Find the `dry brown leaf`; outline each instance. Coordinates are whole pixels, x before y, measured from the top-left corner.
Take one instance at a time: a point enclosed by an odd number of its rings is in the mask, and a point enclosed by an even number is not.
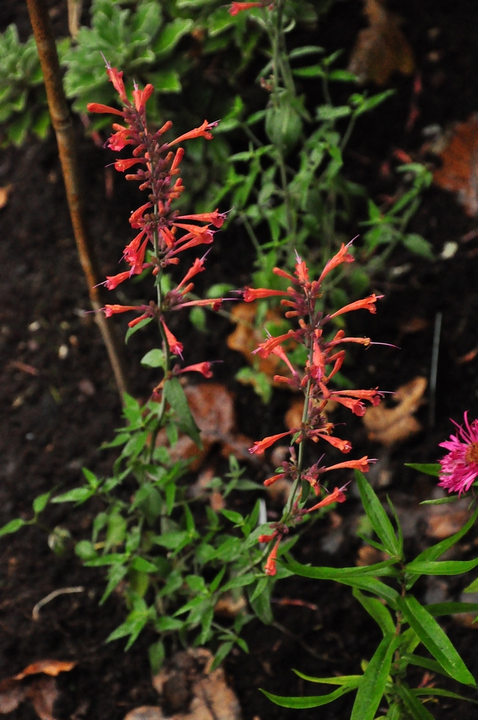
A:
[[[0,714],[6,714],[11,712],[17,708],[18,706],[24,699],[27,688],[22,686],[12,678],[8,678],[0,681]]]
[[[204,649],[193,649],[178,653],[166,667],[153,677],[153,685],[159,694],[163,696],[174,710],[184,709],[184,711],[175,713],[173,720],[240,720],[241,713],[239,703],[234,693],[227,685],[223,668],[208,672],[214,658],[209,651]]]
[[[368,545],[363,545],[359,550],[357,555],[356,566],[368,566],[385,560],[388,558],[384,552],[372,547]]]
[[[360,31],[348,65],[349,71],[357,75],[361,82],[373,81],[379,85],[385,85],[393,73],[397,71],[408,76],[414,69],[414,60],[411,48],[400,28],[401,20],[398,16],[388,11],[383,3],[378,0],[364,0],[364,12],[367,16],[369,23],[369,27]]]
[[[457,193],[458,202],[464,206],[465,211],[469,216],[476,217],[478,213],[478,117],[475,115],[470,117],[467,122],[456,125],[448,143],[441,152],[442,167],[436,170],[433,175],[433,179],[436,185],[446,190]]]
[[[37,680],[27,689],[26,696],[30,699],[37,714],[41,720],[55,720],[53,713],[53,706],[59,694],[55,680],[51,677],[47,678],[41,678]]]
[[[276,355],[272,354],[266,358],[262,358],[256,354],[252,354],[259,344],[265,339],[263,330],[255,327],[255,318],[257,310],[256,306],[252,303],[239,303],[234,305],[231,314],[231,320],[236,323],[236,328],[233,332],[227,339],[227,346],[231,349],[240,352],[246,359],[249,364],[257,363],[258,370],[264,373],[270,377],[278,373],[285,374],[284,364]],[[283,322],[282,316],[277,312],[273,310],[269,310],[266,314],[266,323]]]
[[[468,508],[468,502],[459,501],[453,504],[435,505],[424,506],[424,519],[426,523],[426,534],[434,539],[441,540],[446,538],[459,531],[468,520],[471,514]]]
[[[421,426],[413,416],[416,411],[423,401],[423,396],[427,386],[427,379],[419,376],[408,383],[400,387],[392,398],[399,403],[395,408],[388,408],[382,403],[375,407],[368,408],[363,419],[368,432],[369,439],[380,443],[387,447],[407,439],[422,430]]]
[[[185,385],[184,390],[191,413],[201,433],[203,446],[201,450],[187,435],[181,435],[177,443],[171,451],[172,460],[187,459],[194,459],[191,469],[197,469],[215,442],[231,442],[233,428],[235,421],[233,399],[225,386],[217,383],[203,383],[196,385]],[[166,433],[164,429],[158,434],[157,443],[158,447],[167,443]]]
[[[0,209],[7,205],[9,195],[13,187],[11,184],[3,187],[0,187]]]
[[[160,708],[155,706],[142,706],[132,710],[125,716],[124,720],[164,720],[165,716]]]
[[[56,677],[59,673],[71,671],[75,666],[77,662],[72,662],[53,660],[41,660],[29,665],[20,673],[13,677],[16,680],[20,680],[29,675],[41,673]]]

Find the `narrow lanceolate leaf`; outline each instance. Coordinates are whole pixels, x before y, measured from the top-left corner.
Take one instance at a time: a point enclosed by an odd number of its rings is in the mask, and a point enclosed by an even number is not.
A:
[[[478,559],[466,561],[418,561],[416,560],[406,565],[406,571],[410,573],[421,575],[457,575],[465,573],[475,568],[478,564]]]
[[[398,693],[410,715],[415,720],[432,720],[435,718],[420,701],[416,695],[416,691],[411,689],[403,684],[401,686],[397,686]]]
[[[201,448],[202,444],[199,433],[199,429],[196,424],[189,408],[186,396],[178,378],[174,377],[166,381],[164,387],[164,392],[167,400],[178,417],[180,429],[184,432]]]
[[[411,594],[399,599],[397,603],[405,618],[426,648],[449,675],[463,684],[475,686],[475,681],[460,656],[443,630],[426,609]]]
[[[394,651],[395,651],[401,639],[393,633],[389,633],[382,640],[367,667],[359,687],[352,711],[351,720],[373,720],[377,709],[382,699],[390,671]]]
[[[302,697],[290,697],[274,695],[260,688],[261,692],[266,695],[266,697],[277,705],[288,708],[301,709],[306,709],[319,707],[330,703],[356,688],[349,686],[343,686],[328,694],[318,696]]]
[[[401,557],[402,553],[402,548],[391,522],[378,497],[365,477],[361,472],[355,470],[355,475],[364,508],[374,530],[388,553],[395,557]]]
[[[438,477],[440,473],[441,467],[440,463],[433,464],[405,463],[405,466],[414,469],[418,470],[420,472],[436,477]]]
[[[353,592],[354,597],[358,600],[369,614],[378,624],[384,636],[395,631],[395,625],[389,610],[378,599],[370,597],[361,593],[359,589],[355,588]]]

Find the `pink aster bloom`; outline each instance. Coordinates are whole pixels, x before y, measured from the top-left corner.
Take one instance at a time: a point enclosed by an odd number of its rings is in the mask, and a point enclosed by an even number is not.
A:
[[[440,443],[440,447],[444,448],[450,452],[440,460],[441,468],[439,486],[447,489],[449,493],[454,492],[462,493],[468,491],[473,483],[478,477],[478,420],[469,423],[466,410],[464,414],[464,428],[453,421],[458,429],[456,436],[450,436],[450,440]]]

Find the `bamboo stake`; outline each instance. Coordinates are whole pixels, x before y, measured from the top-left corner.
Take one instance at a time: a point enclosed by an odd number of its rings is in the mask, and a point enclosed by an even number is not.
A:
[[[114,326],[106,320],[102,312],[98,312],[103,305],[101,288],[97,287],[99,280],[98,266],[93,247],[86,225],[83,194],[81,186],[76,139],[63,87],[57,50],[45,0],[27,0],[27,5],[40,60],[53,127],[55,131],[71,220],[80,260],[88,287],[91,305],[95,313],[95,319],[103,338],[121,397],[128,387],[122,348],[117,337]]]

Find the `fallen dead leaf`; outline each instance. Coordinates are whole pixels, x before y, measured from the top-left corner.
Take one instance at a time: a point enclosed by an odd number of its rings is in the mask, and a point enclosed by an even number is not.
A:
[[[165,716],[162,711],[160,707],[152,706],[142,706],[132,710],[125,716],[124,720],[165,720]]]
[[[235,695],[226,683],[224,671],[221,667],[209,673],[213,658],[212,654],[206,649],[191,649],[176,654],[166,667],[153,677],[153,685],[159,694],[165,699],[175,712],[173,720],[240,720],[241,713],[239,703]]]
[[[368,566],[388,559],[388,556],[383,552],[379,550],[368,545],[365,545],[359,548],[357,555],[356,566]]]
[[[478,115],[473,115],[464,123],[457,124],[444,147],[439,154],[443,165],[433,173],[433,182],[443,189],[456,193],[458,202],[464,206],[465,211],[469,216],[476,217],[478,213]]]
[[[446,538],[459,531],[467,521],[471,514],[468,508],[469,503],[465,498],[452,504],[434,505],[428,505],[424,506],[424,518],[426,525],[426,534],[431,537],[437,540],[441,540]]]
[[[187,459],[194,459],[190,469],[196,470],[200,465],[214,443],[230,442],[232,438],[232,432],[235,422],[233,399],[225,386],[217,383],[201,383],[197,385],[185,385],[184,390],[191,413],[201,433],[203,446],[201,450],[187,435],[181,435],[177,443],[171,451],[172,460]],[[162,430],[158,435],[157,446],[166,445],[167,441],[166,431]]]
[[[272,354],[265,358],[252,353],[265,338],[263,328],[256,328],[255,321],[257,309],[254,303],[236,303],[233,308],[231,314],[231,321],[236,323],[236,328],[227,339],[227,346],[231,349],[239,352],[244,356],[248,363],[256,365],[258,370],[271,378],[276,374],[289,374],[283,363],[276,355]],[[268,310],[265,319],[265,323],[283,323],[283,316],[274,310]]]
[[[385,85],[395,71],[407,75],[411,74],[414,69],[414,60],[411,48],[400,28],[401,18],[386,9],[384,0],[364,0],[364,14],[368,17],[369,27],[360,31],[348,65],[349,71],[357,75],[361,82],[373,81],[379,85]]]
[[[382,403],[375,407],[367,408],[363,420],[368,432],[369,439],[378,442],[387,447],[407,439],[421,431],[421,424],[412,416],[423,402],[423,396],[427,386],[427,379],[419,376],[397,390],[393,398],[399,404],[394,408],[388,408]]]
[[[11,184],[6,186],[0,187],[0,209],[6,206],[8,199],[10,193],[13,188],[13,184],[12,186]]]
[[[41,660],[27,666],[24,670],[13,677],[0,681],[0,714],[6,714],[12,712],[26,699],[30,700],[37,714],[41,720],[55,720],[53,713],[53,706],[58,696],[58,692],[54,678],[61,672],[69,672],[77,663],[54,660]],[[28,684],[20,682],[26,677],[40,673],[52,676],[47,678],[41,677]]]
[[[53,713],[53,706],[59,694],[54,678],[41,678],[37,680],[27,689],[26,696],[31,702],[37,714],[41,720],[55,720]]]
[[[41,660],[29,665],[20,673],[13,677],[14,680],[20,680],[29,675],[43,673],[55,677],[62,672],[69,672],[75,667],[76,662],[61,661],[55,660]]]

